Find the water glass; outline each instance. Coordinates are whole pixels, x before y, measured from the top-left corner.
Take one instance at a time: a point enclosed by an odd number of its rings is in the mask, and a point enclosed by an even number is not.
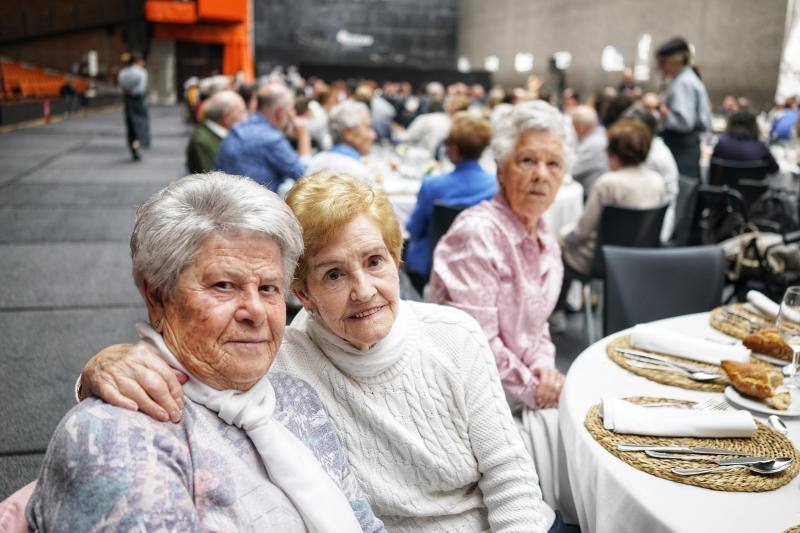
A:
[[[786,385],[795,388],[800,388],[800,384],[798,381],[798,365],[800,357],[800,286],[792,286],[787,289],[782,300],[779,313],[776,322],[776,328],[778,333],[784,341],[792,348],[793,354],[792,363],[788,365],[785,373],[788,377]]]

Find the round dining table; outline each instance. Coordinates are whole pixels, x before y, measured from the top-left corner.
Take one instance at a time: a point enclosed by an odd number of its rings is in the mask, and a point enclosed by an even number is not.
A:
[[[569,368],[559,406],[559,426],[564,449],[565,464],[578,520],[582,531],[591,533],[726,532],[758,533],[765,532],[779,533],[800,525],[800,476],[777,490],[765,492],[722,492],[670,481],[640,471],[618,459],[596,442],[583,425],[588,409],[606,397],[646,396],[701,401],[722,397],[723,393],[701,392],[660,384],[634,374],[615,364],[606,354],[606,344],[617,335],[626,334],[627,330],[600,340],[583,351]],[[702,338],[731,339],[709,326],[709,313],[700,313],[661,320],[653,323],[668,329]],[[800,444],[800,418],[783,417],[789,430],[788,436],[797,449]],[[767,423],[765,414],[752,413],[762,422]]]

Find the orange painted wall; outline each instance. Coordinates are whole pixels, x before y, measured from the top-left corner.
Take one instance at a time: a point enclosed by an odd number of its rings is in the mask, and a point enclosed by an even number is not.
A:
[[[250,46],[248,29],[251,16],[248,12],[248,0],[198,0],[198,2],[176,2],[149,0],[145,3],[147,17],[153,24],[153,37],[156,39],[195,42],[223,45],[223,74],[233,76],[241,70],[246,81],[252,81],[254,77],[254,64]],[[195,13],[195,20],[188,23],[188,14],[180,10],[188,11],[187,6]],[[231,23],[221,24],[220,20],[236,21]],[[176,6],[182,6],[176,11],[169,11]],[[204,23],[211,18],[217,23]],[[167,7],[161,4],[174,4]]]

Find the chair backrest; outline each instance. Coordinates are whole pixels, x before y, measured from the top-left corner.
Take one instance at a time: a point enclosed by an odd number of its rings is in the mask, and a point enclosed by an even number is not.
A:
[[[458,206],[448,205],[438,202],[434,202],[431,224],[430,228],[431,242],[430,246],[431,254],[435,251],[436,246],[441,237],[447,232],[452,223],[460,212],[470,206]]]
[[[714,244],[739,233],[743,225],[750,221],[745,200],[740,192],[725,186],[718,187],[716,186],[700,185],[697,191],[697,200],[692,221],[689,241],[689,245]]]
[[[605,247],[604,255],[606,272],[603,321],[605,334],[610,334],[636,324],[689,313],[708,311],[721,304],[725,276],[725,259],[722,247],[718,246],[647,249],[637,248]]]
[[[679,176],[679,190],[675,207],[675,227],[670,244],[676,246],[686,246],[689,242],[692,219],[694,214],[697,201],[697,190],[700,182],[695,178],[691,178],[683,176]]]
[[[602,278],[604,270],[602,257],[603,247],[609,245],[631,247],[658,247],[660,243],[660,233],[668,203],[654,208],[644,209],[628,208],[610,205],[604,206],[598,228],[596,245],[592,269],[592,277]]]
[[[709,173],[709,184],[718,186],[725,185],[736,189],[741,180],[763,180],[767,175],[769,168],[767,162],[763,160],[747,161],[737,161],[718,158],[712,158],[710,162]]]
[[[765,194],[769,188],[769,184],[762,180],[748,179],[740,179],[736,187],[735,188],[741,193],[748,211],[749,213],[751,206]]]

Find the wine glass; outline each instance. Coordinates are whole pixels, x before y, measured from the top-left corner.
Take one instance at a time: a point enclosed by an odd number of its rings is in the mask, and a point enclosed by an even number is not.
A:
[[[778,315],[776,321],[776,328],[778,333],[785,342],[791,347],[793,352],[792,363],[788,365],[784,368],[784,374],[788,376],[787,386],[795,388],[800,388],[800,383],[797,382],[798,368],[798,359],[800,359],[800,286],[790,286],[786,291],[783,297]]]

